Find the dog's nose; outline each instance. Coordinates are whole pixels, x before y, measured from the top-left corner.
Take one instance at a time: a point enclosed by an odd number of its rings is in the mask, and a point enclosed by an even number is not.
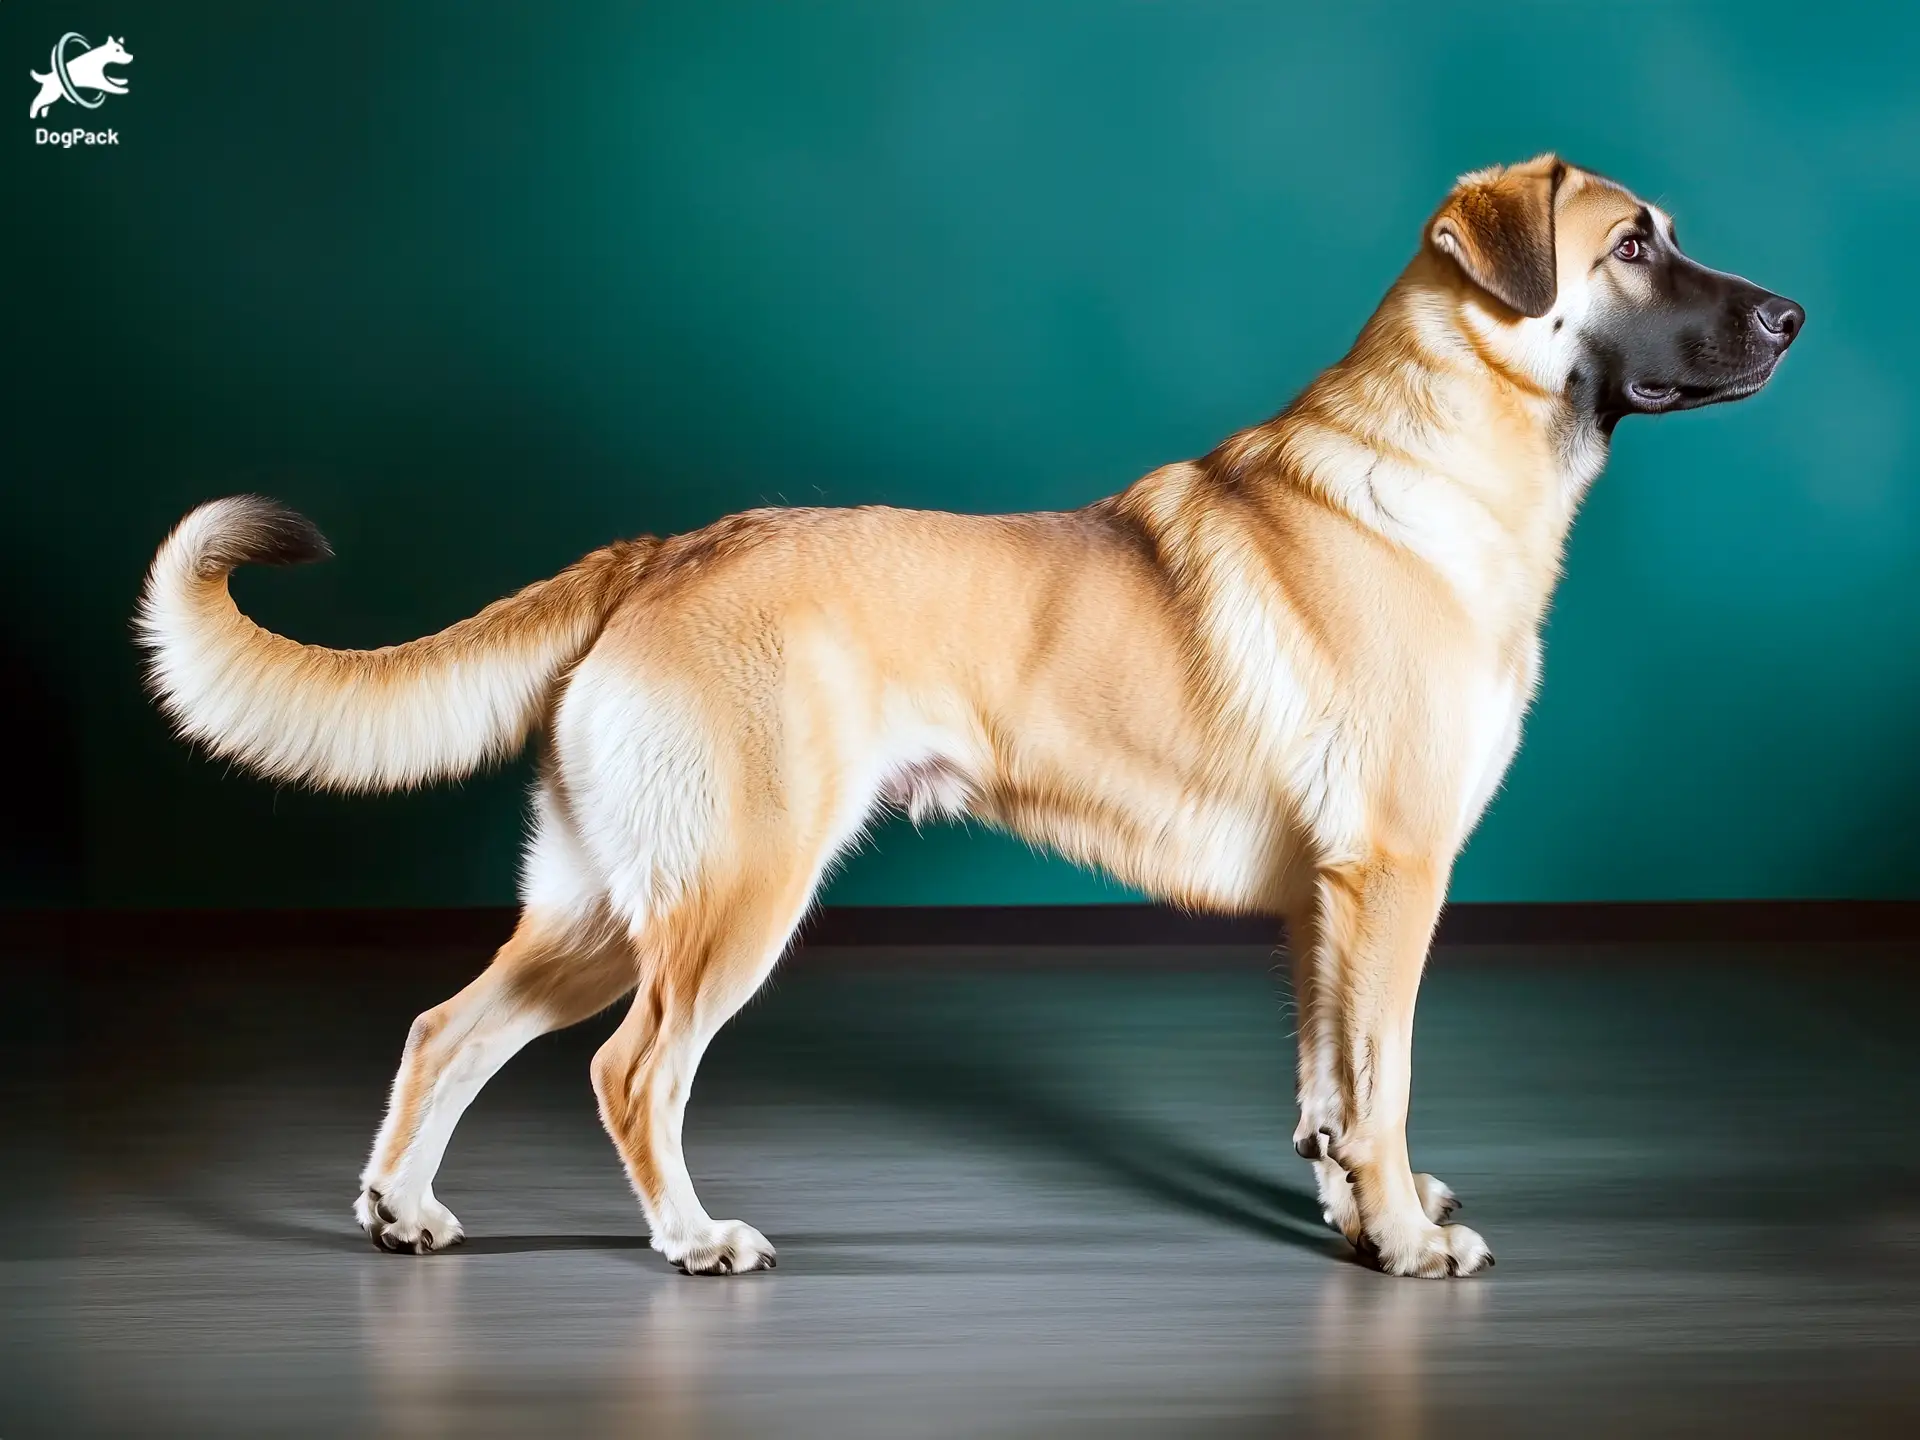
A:
[[[1760,325],[1779,350],[1784,351],[1795,339],[1805,319],[1804,309],[1797,303],[1780,296],[1770,296],[1757,306],[1755,314]]]

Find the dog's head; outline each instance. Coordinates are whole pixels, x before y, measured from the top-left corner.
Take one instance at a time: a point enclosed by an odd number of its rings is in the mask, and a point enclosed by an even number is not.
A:
[[[95,52],[100,55],[102,65],[132,62],[133,57],[126,50],[121,39],[109,36],[108,41]]]
[[[1609,179],[1545,155],[1518,165],[1464,175],[1427,227],[1426,244],[1443,259],[1451,280],[1477,314],[1474,328],[1500,361],[1565,398],[1608,432],[1623,415],[1661,413],[1743,398],[1762,388],[1805,321],[1801,306],[1738,277],[1706,268],[1680,251],[1671,217]]]

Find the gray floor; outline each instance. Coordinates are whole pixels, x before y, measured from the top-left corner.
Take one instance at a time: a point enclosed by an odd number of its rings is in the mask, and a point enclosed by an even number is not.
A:
[[[1417,1055],[1415,1161],[1451,1182],[1501,1261],[1485,1280],[1394,1282],[1357,1266],[1322,1226],[1291,1151],[1287,1001],[1261,953],[1062,955],[873,954],[802,957],[717,1045],[689,1114],[689,1158],[711,1210],[755,1223],[781,1247],[777,1273],[729,1280],[683,1278],[653,1255],[593,1110],[585,1064],[611,1018],[538,1043],[495,1081],[467,1117],[437,1188],[473,1237],[461,1250],[423,1259],[375,1253],[346,1212],[407,1019],[473,967],[474,956],[259,955],[206,963],[8,958],[0,1085],[0,1435],[1036,1435],[1920,1433],[1920,1071],[1913,1042],[1920,955],[1594,952],[1443,954],[1423,995]]]

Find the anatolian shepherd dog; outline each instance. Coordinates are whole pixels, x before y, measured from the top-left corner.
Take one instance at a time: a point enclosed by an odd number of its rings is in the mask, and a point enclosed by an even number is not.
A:
[[[226,577],[239,564],[311,562],[329,551],[310,522],[262,498],[224,498],[193,511],[158,550],[138,613],[155,692],[183,735],[264,775],[342,791],[394,789],[460,776],[543,737],[518,928],[481,977],[413,1023],[354,1213],[380,1248],[421,1254],[463,1238],[431,1184],[458,1119],[485,1081],[531,1038],[638,995],[590,1068],[603,1122],[622,1156],[659,1251],[685,1271],[720,1275],[772,1267],[775,1248],[749,1224],[709,1217],[682,1160],[682,1117],[702,1052],[776,965],[831,860],[883,809],[979,818],[1186,907],[1285,916],[1299,1011],[1297,1151],[1314,1164],[1327,1220],[1386,1272],[1469,1276],[1494,1262],[1444,1184],[1410,1168],[1406,1134],[1415,995],[1452,862],[1506,770],[1540,674],[1542,625],[1570,524],[1621,419],[1739,399],[1762,388],[1804,321],[1801,306],[1684,256],[1669,216],[1610,180],[1547,156],[1462,177],[1353,348],[1278,416],[1077,512],[978,516],[885,509],[761,509],[680,537],[619,542],[435,635],[366,653],[310,647],[257,628],[230,600]]]

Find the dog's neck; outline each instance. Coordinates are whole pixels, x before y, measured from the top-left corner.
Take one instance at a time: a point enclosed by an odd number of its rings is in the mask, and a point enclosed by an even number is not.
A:
[[[1500,627],[1538,625],[1559,574],[1565,540],[1581,500],[1605,463],[1608,442],[1597,426],[1579,416],[1563,392],[1503,355],[1498,323],[1423,255],[1400,278],[1345,358],[1326,371],[1280,416],[1224,445],[1218,456],[1244,455],[1280,482],[1303,487],[1318,500],[1431,564],[1469,607]]]

